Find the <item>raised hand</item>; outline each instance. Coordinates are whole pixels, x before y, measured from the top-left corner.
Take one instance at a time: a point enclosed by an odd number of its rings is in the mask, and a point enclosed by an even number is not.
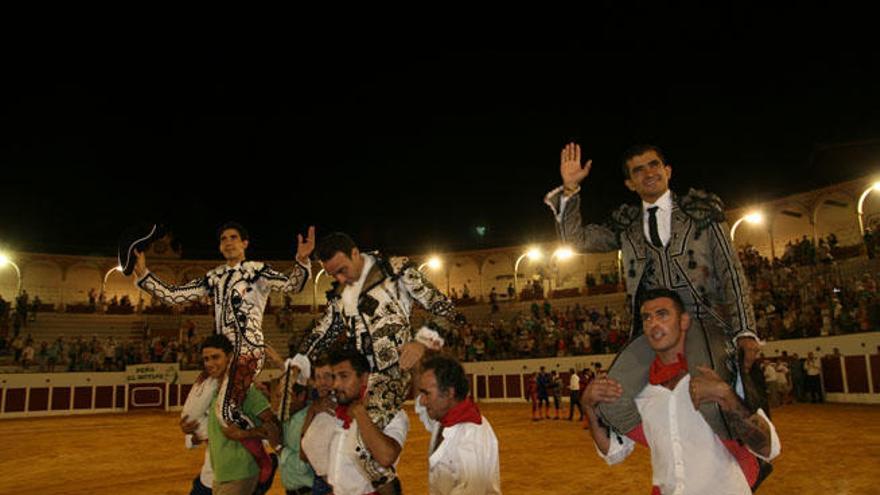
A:
[[[585,164],[581,164],[581,151],[580,147],[577,143],[571,142],[564,147],[561,153],[560,166],[560,174],[566,191],[573,191],[578,187],[582,180],[588,176],[592,165],[592,160],[587,160]]]
[[[583,393],[581,400],[582,405],[586,408],[593,408],[600,403],[610,403],[619,399],[623,393],[623,388],[618,382],[610,378],[604,377],[592,380]]]
[[[297,241],[298,239],[296,258],[299,262],[304,264],[308,263],[309,257],[314,250],[315,246],[315,230],[314,226],[310,226],[305,240],[301,234],[297,234]]]

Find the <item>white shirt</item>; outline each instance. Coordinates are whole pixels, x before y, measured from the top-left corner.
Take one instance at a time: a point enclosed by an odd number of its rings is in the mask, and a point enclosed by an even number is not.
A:
[[[332,415],[325,412],[316,414],[303,436],[301,443],[301,448],[316,474],[320,476],[326,476],[328,469],[330,452],[329,447],[336,432],[337,419]]]
[[[429,491],[431,495],[500,495],[500,464],[497,439],[487,419],[483,415],[481,424],[468,423],[460,423],[442,430],[443,439],[434,452],[429,452]],[[427,430],[431,432],[430,449],[436,444],[441,423],[430,418],[425,407],[421,405],[420,396],[415,401],[415,410]]]
[[[657,385],[647,385],[635,399],[637,409],[641,415],[644,433],[651,451],[652,484],[658,486],[663,494],[687,495],[712,494],[750,495],[752,492],[740,466],[702,416],[693,406],[689,393],[690,375],[685,375],[673,390]],[[615,464],[624,460],[634,449],[635,441],[611,431],[610,446],[607,454],[598,453],[609,464]],[[769,457],[757,456],[768,461],[779,455],[781,447],[775,428],[760,408],[757,413],[770,425],[771,441],[771,451]]]
[[[664,246],[668,244],[671,234],[671,215],[673,206],[671,195],[671,191],[667,190],[654,204],[642,201],[644,225],[644,231],[645,239],[650,243],[649,221],[650,215],[648,209],[656,205],[658,209],[655,214],[657,219],[657,223],[659,236]]]
[[[349,316],[357,315],[358,311],[357,307],[359,297],[363,288],[364,283],[369,272],[375,263],[375,261],[372,256],[361,253],[364,263],[360,277],[354,284],[344,286],[341,297],[345,313]]]
[[[780,381],[779,380],[778,374],[773,363],[768,363],[764,369],[764,376],[767,383]]]
[[[569,390],[573,392],[575,391],[579,391],[580,381],[580,379],[577,373],[573,373],[570,378]]]
[[[817,376],[821,374],[821,368],[817,359],[814,358],[813,360],[807,359],[805,361],[805,368],[807,376]]]
[[[374,488],[368,478],[362,471],[356,450],[357,446],[358,432],[357,422],[353,420],[348,429],[343,428],[342,421],[337,419],[335,433],[330,443],[330,451],[327,478],[328,483],[333,486],[335,495],[361,495],[373,492]],[[405,412],[401,409],[383,430],[384,434],[392,438],[402,447],[405,442],[409,426],[409,421]]]

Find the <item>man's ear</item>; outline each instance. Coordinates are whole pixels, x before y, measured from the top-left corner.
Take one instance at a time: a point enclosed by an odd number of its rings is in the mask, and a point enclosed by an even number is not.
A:
[[[689,328],[691,324],[691,318],[689,313],[685,312],[680,315],[680,327],[683,331],[687,331]]]
[[[248,240],[244,240],[243,242],[242,240],[243,249],[247,249],[248,245],[249,245],[249,241]]]
[[[627,178],[624,182],[627,188],[631,191],[635,192],[636,190],[634,182],[631,179]]]

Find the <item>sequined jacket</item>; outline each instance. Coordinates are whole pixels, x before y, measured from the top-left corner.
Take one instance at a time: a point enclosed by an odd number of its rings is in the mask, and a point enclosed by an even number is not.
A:
[[[346,314],[341,296],[344,286],[336,284],[328,294],[328,306],[323,316],[301,346],[299,352],[308,357],[310,361],[339,341],[353,341],[356,348],[369,358],[375,371],[384,371],[398,364],[400,347],[416,338],[410,321],[413,303],[417,303],[433,315],[452,321],[459,318],[450,299],[438,290],[413,263],[404,257],[384,257],[376,252],[366,254],[374,257],[375,262],[365,280],[358,300],[357,314]],[[438,326],[433,330],[431,338],[442,338],[447,331]]]
[[[581,252],[603,252],[622,250],[623,267],[629,311],[635,315],[636,294],[643,276],[647,276],[650,287],[664,287],[677,290],[690,313],[710,316],[720,323],[729,337],[755,336],[755,318],[748,285],[738,257],[729,239],[729,229],[724,219],[723,204],[716,195],[692,189],[685,196],[679,197],[673,193],[670,238],[665,248],[657,248],[645,239],[643,210],[637,205],[623,205],[612,214],[610,221],[603,225],[593,224],[584,225],[581,218],[580,195],[575,194],[568,198],[560,215],[559,209],[562,186],[548,193],[545,199],[557,218],[557,229],[560,239]],[[648,266],[653,267],[652,272],[645,274]]]
[[[296,262],[290,274],[278,272],[262,262],[245,261],[233,267],[222,265],[210,271],[204,276],[182,285],[168,284],[149,272],[136,282],[138,287],[164,303],[170,305],[199,301],[208,296],[212,299],[214,306],[215,332],[225,335],[237,346],[262,347],[264,343],[262,328],[263,313],[271,290],[289,293],[301,292],[309,278],[309,268]]]

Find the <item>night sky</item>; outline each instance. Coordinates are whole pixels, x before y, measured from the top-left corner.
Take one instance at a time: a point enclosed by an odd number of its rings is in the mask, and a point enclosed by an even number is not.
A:
[[[662,146],[673,168],[673,189],[696,187],[719,193],[731,208],[866,175],[880,170],[880,55],[866,52],[712,45],[692,42],[636,51],[611,42],[600,47],[574,38],[517,37],[471,40],[410,32],[403,36],[363,31],[341,39],[279,34],[275,37],[215,39],[209,37],[178,43],[122,40],[89,44],[54,42],[18,53],[7,63],[0,144],[0,246],[13,250],[114,256],[120,230],[136,222],[164,222],[174,233],[188,258],[217,258],[214,230],[223,221],[236,218],[252,231],[251,259],[292,257],[295,234],[314,223],[321,232],[348,231],[362,247],[406,254],[493,247],[554,239],[553,223],[541,197],[558,183],[559,150],[569,140],[578,140],[595,163],[583,189],[586,218],[600,222],[619,203],[637,199],[623,187],[618,157],[629,144],[647,142]],[[476,226],[486,226],[485,236],[476,235]]]

